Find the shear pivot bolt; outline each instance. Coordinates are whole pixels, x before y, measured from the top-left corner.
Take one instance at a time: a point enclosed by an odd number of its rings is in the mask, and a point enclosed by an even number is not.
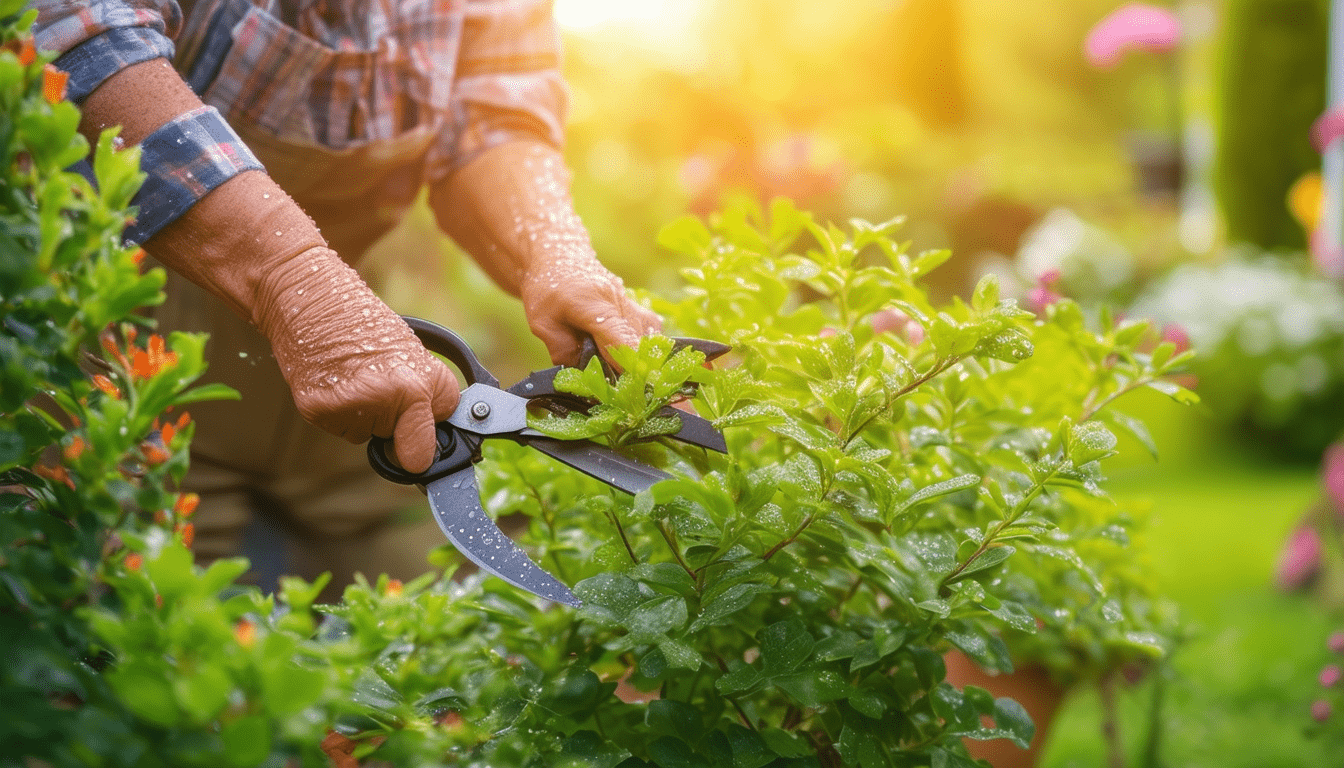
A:
[[[480,420],[487,418],[490,414],[491,410],[487,402],[479,401],[472,405],[471,410],[471,414],[475,419]]]

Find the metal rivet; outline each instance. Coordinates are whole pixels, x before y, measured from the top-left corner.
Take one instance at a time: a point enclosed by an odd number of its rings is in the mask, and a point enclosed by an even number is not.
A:
[[[490,414],[491,410],[487,402],[479,401],[472,405],[471,410],[472,416],[478,420],[487,418]]]

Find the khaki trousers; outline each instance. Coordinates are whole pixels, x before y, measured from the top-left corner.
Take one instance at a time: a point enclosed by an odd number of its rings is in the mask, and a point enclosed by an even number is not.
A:
[[[195,547],[201,561],[245,553],[254,558],[252,579],[266,588],[280,572],[312,578],[327,570],[334,576],[322,599],[336,600],[355,572],[409,579],[427,571],[426,552],[444,542],[419,490],[383,480],[369,468],[364,449],[312,427],[300,418],[266,340],[220,301],[184,278],[169,272],[166,303],[154,311],[162,333],[175,330],[208,332],[208,369],[202,381],[225,383],[241,392],[241,401],[198,403],[189,408],[196,427],[186,488],[202,496],[195,518]],[[398,141],[337,151],[285,143],[242,127],[235,127],[272,176],[312,216],[333,249],[353,264],[376,240],[397,224],[414,199],[423,181],[422,162],[432,138],[427,131],[410,133]]]

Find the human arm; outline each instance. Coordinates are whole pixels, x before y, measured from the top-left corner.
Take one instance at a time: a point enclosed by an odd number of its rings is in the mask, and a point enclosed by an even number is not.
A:
[[[622,281],[599,262],[582,221],[575,214],[569,192],[569,173],[559,152],[544,142],[519,139],[491,147],[430,189],[430,204],[442,229],[467,251],[500,286],[521,299],[531,330],[544,342],[554,362],[575,364],[584,338],[590,334],[600,347],[636,345],[639,337],[661,329],[657,316],[627,296]]]
[[[413,471],[429,466],[435,453],[433,421],[449,416],[457,401],[457,383],[450,370],[426,351],[406,325],[370,291],[356,273],[331,251],[306,215],[262,170],[243,170],[230,176],[154,231],[141,243],[152,256],[216,294],[267,336],[301,413],[317,426],[357,443],[374,434],[394,438],[398,461]],[[156,56],[118,69],[92,89],[82,104],[81,131],[92,140],[106,127],[120,124],[123,143],[137,144],[203,114],[200,101],[162,57]],[[60,50],[72,37],[60,18],[49,18],[49,27],[62,34],[38,35],[38,46]],[[135,27],[154,15],[141,6],[133,13],[109,14]],[[93,14],[112,6],[129,7],[127,3],[94,3]],[[41,11],[54,13],[67,4],[45,3]],[[140,219],[155,219],[156,210],[141,210]],[[72,40],[81,47],[93,38]],[[152,175],[163,168],[146,168]]]
[[[661,327],[657,317],[627,297],[621,281],[600,264],[570,198],[570,177],[560,152],[568,95],[560,70],[559,37],[548,0],[467,0],[447,125],[429,160],[430,204],[439,224],[503,288],[521,298],[531,329],[546,345],[554,361],[574,364],[584,337],[592,336],[601,347],[636,344],[638,337]]]

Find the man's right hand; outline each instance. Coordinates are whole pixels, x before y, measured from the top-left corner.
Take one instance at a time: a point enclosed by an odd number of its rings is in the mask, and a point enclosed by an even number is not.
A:
[[[321,247],[309,250],[272,269],[263,280],[253,315],[257,327],[267,336],[301,415],[311,424],[358,444],[374,436],[392,437],[396,460],[406,469],[415,473],[427,469],[435,458],[435,423],[450,417],[459,399],[459,383],[445,364],[425,349],[408,325],[369,289],[362,279],[331,250]]]
[[[153,257],[218,296],[267,335],[302,416],[320,428],[356,443],[375,435],[393,438],[397,461],[409,471],[423,471],[434,461],[435,422],[451,415],[458,398],[458,383],[447,366],[425,350],[413,333],[326,244],[311,220],[264,172],[248,170],[228,179],[142,244]],[[122,140],[133,145],[173,118],[203,105],[165,60],[155,59],[122,69],[91,94],[83,106],[80,129],[93,144],[102,128],[120,124]]]

